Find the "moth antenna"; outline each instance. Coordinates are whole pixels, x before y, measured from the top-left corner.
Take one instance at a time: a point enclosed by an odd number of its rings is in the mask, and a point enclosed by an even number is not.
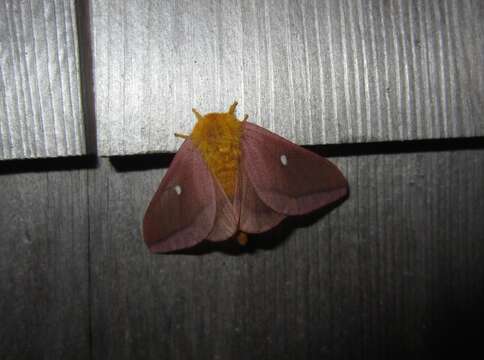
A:
[[[249,115],[247,114],[245,114],[244,117],[243,121],[246,121],[248,119]]]
[[[192,108],[192,111],[196,117],[199,122],[203,117],[195,108],[194,108]]]
[[[178,133],[174,133],[175,137],[183,138],[184,139],[188,139],[189,137],[189,135],[186,135]]]
[[[230,107],[228,113],[233,114],[235,113],[235,110],[238,104],[237,100],[236,102],[235,100],[234,102]]]

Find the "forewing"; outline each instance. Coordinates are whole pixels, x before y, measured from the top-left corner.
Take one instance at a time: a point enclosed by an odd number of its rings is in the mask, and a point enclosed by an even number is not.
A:
[[[327,160],[293,143],[252,123],[244,122],[244,130],[241,143],[242,151],[242,167],[246,169],[249,181],[253,186],[257,194],[266,205],[277,212],[289,215],[298,215],[306,213],[334,202],[347,194],[347,184],[346,180],[337,167]]]
[[[192,246],[206,238],[213,228],[216,214],[216,199],[213,179],[211,174],[198,151],[190,140],[186,140],[179,150],[146,211],[143,222],[143,230],[144,240],[152,252],[167,252]]]

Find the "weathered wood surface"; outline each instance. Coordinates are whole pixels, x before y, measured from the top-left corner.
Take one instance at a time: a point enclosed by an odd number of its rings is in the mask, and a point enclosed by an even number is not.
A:
[[[484,2],[477,0],[431,0],[427,1],[373,0],[224,1],[210,0],[165,1],[153,0],[145,2],[91,0],[95,102],[98,125],[98,150],[101,155],[117,155],[176,150],[180,143],[172,136],[174,131],[189,132],[195,122],[190,110],[193,105],[203,112],[224,111],[235,98],[240,102],[240,114],[249,113],[252,120],[301,144],[319,144],[458,137],[484,135]]]
[[[85,164],[84,160],[63,159],[29,161],[12,161],[0,163],[0,355],[1,359],[89,359],[89,307],[88,290],[89,284],[88,237],[87,170],[59,170],[62,168]]]
[[[0,2],[0,160],[4,159],[50,157],[84,154],[86,149],[81,104],[79,66],[75,1],[71,0],[23,1],[5,0]]]
[[[288,359],[292,358],[321,359],[425,358],[447,354],[463,355],[475,350],[482,354],[475,326],[483,321],[482,303],[484,299],[484,149],[398,154],[374,154],[333,158],[347,176],[352,190],[349,199],[322,217],[323,213],[289,221],[271,233],[253,238],[248,251],[240,252],[234,242],[220,247],[201,247],[189,254],[151,255],[141,240],[140,224],[143,213],[162,176],[162,171],[156,168],[169,160],[169,156],[102,159],[99,169],[89,171],[91,282],[92,353],[94,359]],[[366,151],[363,144],[356,152]],[[386,148],[377,146],[376,153]]]
[[[253,238],[248,249],[242,252],[234,242],[215,248],[206,246],[187,254],[151,255],[141,240],[140,223],[144,210],[162,175],[161,166],[166,166],[171,156],[101,159],[98,169],[88,160],[64,159],[2,163],[0,173],[0,319],[0,353],[4,359],[117,359],[152,358],[181,359],[352,358],[431,358],[450,354],[459,357],[483,353],[480,341],[484,295],[484,149],[388,154],[394,144],[352,147],[350,156],[332,158],[347,176],[351,187],[350,198],[331,211],[289,221],[271,233]]]

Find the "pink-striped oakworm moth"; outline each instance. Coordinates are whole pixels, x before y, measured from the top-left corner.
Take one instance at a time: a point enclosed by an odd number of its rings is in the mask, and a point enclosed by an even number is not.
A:
[[[347,181],[336,166],[327,160],[265,129],[247,121],[247,114],[241,122],[235,117],[236,101],[226,113],[210,113],[203,116],[193,109],[198,121],[189,136],[176,134],[185,139],[149,205],[144,216],[143,227],[144,239],[151,252],[168,252],[192,246],[204,240],[219,241],[236,237],[243,246],[247,241],[247,233],[261,233],[273,228],[289,215],[301,215],[334,202],[347,194]]]

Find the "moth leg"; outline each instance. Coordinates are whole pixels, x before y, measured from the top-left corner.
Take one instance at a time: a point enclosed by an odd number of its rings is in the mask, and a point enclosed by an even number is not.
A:
[[[245,114],[244,117],[245,118],[241,121],[246,121],[248,119],[249,115],[247,114]]]
[[[237,237],[237,239],[240,245],[242,246],[246,246],[248,242],[248,237],[246,233],[242,232],[238,232]]]
[[[178,133],[174,133],[174,136],[177,137],[185,139],[185,140],[189,138],[189,135],[186,135]]]

